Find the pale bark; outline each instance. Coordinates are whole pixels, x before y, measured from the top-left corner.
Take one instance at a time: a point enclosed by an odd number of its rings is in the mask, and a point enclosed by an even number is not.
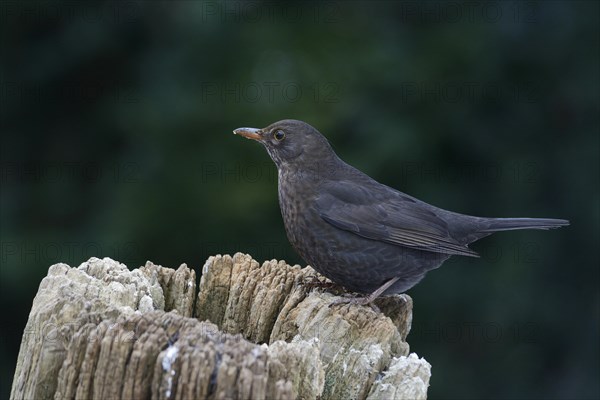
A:
[[[149,263],[131,272],[124,265],[110,259],[91,259],[75,269],[63,264],[52,265],[35,298],[21,344],[11,395],[12,399],[69,399],[146,398],[165,399],[276,398],[333,399],[348,398],[391,399],[425,399],[430,375],[430,364],[410,352],[406,341],[412,318],[412,300],[406,294],[380,299],[377,303],[382,313],[367,307],[351,305],[329,306],[336,298],[329,289],[315,288],[306,283],[319,275],[309,267],[303,269],[273,260],[260,264],[247,255],[210,257],[203,267],[199,294],[196,295],[196,273],[184,264],[176,270]]]

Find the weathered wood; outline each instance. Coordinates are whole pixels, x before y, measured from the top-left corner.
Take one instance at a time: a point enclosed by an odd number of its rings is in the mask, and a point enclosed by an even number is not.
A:
[[[199,295],[196,296],[195,272],[184,265],[175,270],[149,263],[131,272],[124,265],[107,258],[101,260],[93,258],[75,269],[60,263],[51,267],[35,298],[21,345],[11,396],[16,399],[162,398],[166,399],[269,398],[361,398],[378,399],[425,398],[430,374],[430,364],[410,353],[406,339],[412,319],[412,300],[406,295],[384,298],[377,303],[383,313],[355,305],[329,306],[337,298],[327,290],[312,287],[306,283],[319,275],[309,267],[303,269],[273,260],[260,264],[247,255],[210,257],[203,267]]]

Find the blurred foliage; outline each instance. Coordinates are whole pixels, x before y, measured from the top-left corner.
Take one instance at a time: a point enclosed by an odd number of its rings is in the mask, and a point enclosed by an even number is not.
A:
[[[441,207],[476,215],[569,218],[573,225],[554,232],[503,232],[474,245],[482,259],[454,258],[409,292],[415,300],[414,324],[409,339],[413,350],[433,364],[430,398],[598,398],[599,276],[598,272],[599,168],[599,11],[597,2],[415,2],[203,2],[199,1],[99,2],[4,1],[0,4],[2,32],[1,77],[1,297],[4,308],[11,311],[2,321],[1,398],[8,396],[21,336],[36,289],[51,263],[62,262],[75,266],[92,256],[115,258],[133,268],[148,260],[175,268],[185,261],[199,273],[206,258],[215,253],[249,252],[258,260],[276,258],[303,264],[287,243],[277,203],[275,169],[261,146],[232,135],[232,129],[242,126],[262,127],[285,117],[306,120],[324,133],[342,158],[384,183]]]

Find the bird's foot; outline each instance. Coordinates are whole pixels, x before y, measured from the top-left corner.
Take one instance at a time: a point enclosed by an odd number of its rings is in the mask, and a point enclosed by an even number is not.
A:
[[[399,277],[394,277],[386,282],[376,290],[370,294],[366,296],[357,298],[357,297],[349,299],[345,298],[340,298],[333,302],[330,306],[338,304],[345,304],[368,305],[377,312],[381,312],[379,308],[372,302],[376,299],[381,295],[391,286],[398,281]]]
[[[360,297],[352,296],[354,297],[341,297],[337,298],[334,302],[330,303],[329,306],[330,307],[341,305],[351,305],[368,306],[372,308],[377,313],[381,312],[379,308],[371,301],[375,300],[370,296],[366,296]]]

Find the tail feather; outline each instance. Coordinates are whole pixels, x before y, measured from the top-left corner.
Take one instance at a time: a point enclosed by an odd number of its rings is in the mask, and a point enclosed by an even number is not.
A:
[[[567,226],[571,223],[567,220],[559,219],[531,218],[491,218],[486,220],[487,226],[480,230],[480,232],[492,232],[523,229],[538,229],[545,230],[558,228],[563,226]]]

